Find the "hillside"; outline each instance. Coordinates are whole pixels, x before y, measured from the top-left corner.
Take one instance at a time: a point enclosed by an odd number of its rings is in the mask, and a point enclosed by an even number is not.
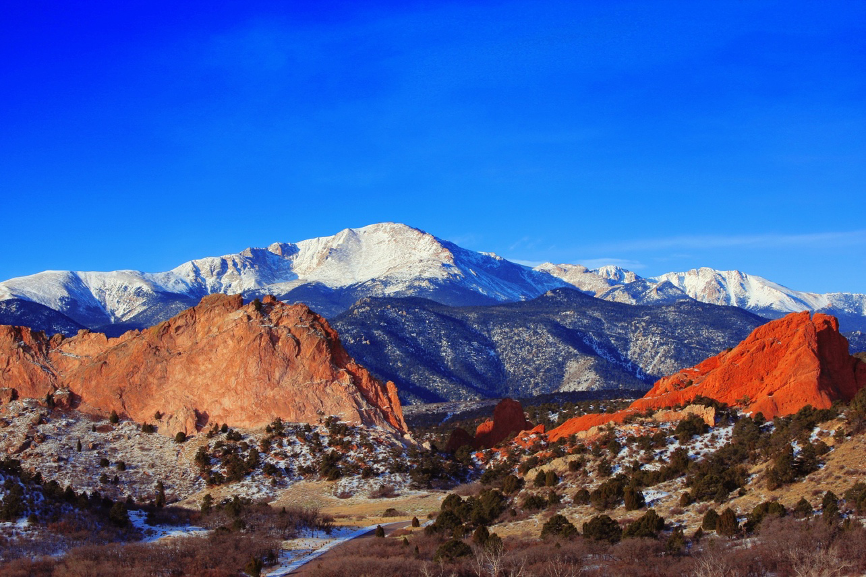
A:
[[[524,398],[551,392],[614,389],[647,389],[657,378],[693,364],[740,341],[765,320],[739,309],[705,304],[690,300],[659,306],[634,306],[597,299],[571,289],[556,289],[530,301],[485,307],[450,307],[422,299],[365,299],[332,321],[349,353],[381,379],[394,380],[404,400],[433,401],[507,397]]]

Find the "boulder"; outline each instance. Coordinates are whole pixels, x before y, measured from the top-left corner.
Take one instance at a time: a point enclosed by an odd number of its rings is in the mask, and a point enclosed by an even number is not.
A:
[[[17,399],[18,395],[16,389],[9,387],[0,388],[0,404],[7,404]]]

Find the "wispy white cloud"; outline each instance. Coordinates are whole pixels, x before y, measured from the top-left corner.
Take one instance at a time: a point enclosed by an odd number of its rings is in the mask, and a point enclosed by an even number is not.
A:
[[[686,235],[649,239],[631,240],[590,247],[594,250],[615,251],[647,251],[671,249],[707,249],[733,247],[782,248],[808,247],[815,248],[830,248],[866,244],[866,230],[840,232],[796,234],[776,234],[772,233],[749,235]]]

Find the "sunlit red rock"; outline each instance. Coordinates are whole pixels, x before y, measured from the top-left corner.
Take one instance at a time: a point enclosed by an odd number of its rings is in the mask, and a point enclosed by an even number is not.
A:
[[[250,427],[263,426],[278,417],[291,422],[314,422],[322,415],[337,415],[345,421],[381,426],[393,431],[407,431],[394,383],[381,383],[348,355],[328,322],[304,305],[287,305],[267,296],[262,303],[243,304],[241,297],[218,294],[205,297],[199,305],[142,332],[132,331],[112,340],[99,333],[84,332],[72,338],[48,340],[43,334],[19,327],[0,326],[0,387],[14,387],[20,397],[40,397],[66,387],[81,401],[80,409],[113,410],[139,421],[152,421],[157,410],[164,414],[160,432],[192,432],[211,422]]]
[[[761,326],[735,348],[710,358],[695,366],[659,380],[643,398],[637,400],[626,410],[614,414],[588,415],[570,420],[548,434],[551,440],[609,422],[621,422],[631,414],[688,404],[698,396],[708,397],[754,414],[760,411],[768,420],[779,415],[793,414],[807,404],[817,408],[829,408],[835,400],[849,401],[866,383],[866,364],[849,354],[848,342],[839,332],[837,319],[828,315],[802,312],[790,314]]]
[[[510,435],[527,429],[531,429],[533,425],[527,421],[521,404],[517,401],[510,399],[504,399],[498,403],[494,409],[493,419],[485,421],[478,426],[474,438],[461,428],[453,431],[446,446],[446,450],[452,451],[464,445],[469,445],[473,448],[491,448],[503,441]]]

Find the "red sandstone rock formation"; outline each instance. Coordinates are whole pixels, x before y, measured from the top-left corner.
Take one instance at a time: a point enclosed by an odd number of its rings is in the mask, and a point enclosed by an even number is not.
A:
[[[622,422],[628,415],[648,410],[687,404],[697,396],[709,397],[752,413],[761,412],[767,418],[794,413],[807,404],[817,408],[828,408],[836,399],[849,400],[866,384],[866,364],[849,354],[848,341],[838,332],[838,321],[832,316],[802,312],[792,314],[761,326],[735,348],[708,359],[698,365],[659,380],[645,396],[632,404],[629,409],[610,415],[588,415],[570,420],[550,432],[549,438],[553,440],[609,422]]]
[[[226,422],[233,426],[260,427],[278,417],[291,422],[313,422],[323,415],[336,415],[348,422],[379,426],[405,433],[407,429],[394,384],[382,384],[348,355],[328,322],[304,305],[287,305],[267,296],[262,303],[243,305],[241,297],[218,294],[205,297],[199,305],[142,332],[132,331],[111,340],[100,333],[83,332],[69,339],[48,338],[27,328],[0,326],[0,387],[13,387],[21,397],[41,397],[65,387],[81,399],[81,409],[114,410],[137,421],[151,421],[157,410],[165,415],[159,431],[171,434],[180,431],[191,433],[208,422]]]
[[[475,448],[491,448],[505,439],[511,434],[532,428],[532,424],[526,420],[524,412],[520,403],[511,399],[504,399],[495,406],[493,419],[485,421],[478,426],[474,437],[470,436],[468,432],[460,428],[453,431],[446,446],[446,451],[453,451],[460,447],[467,444]]]

